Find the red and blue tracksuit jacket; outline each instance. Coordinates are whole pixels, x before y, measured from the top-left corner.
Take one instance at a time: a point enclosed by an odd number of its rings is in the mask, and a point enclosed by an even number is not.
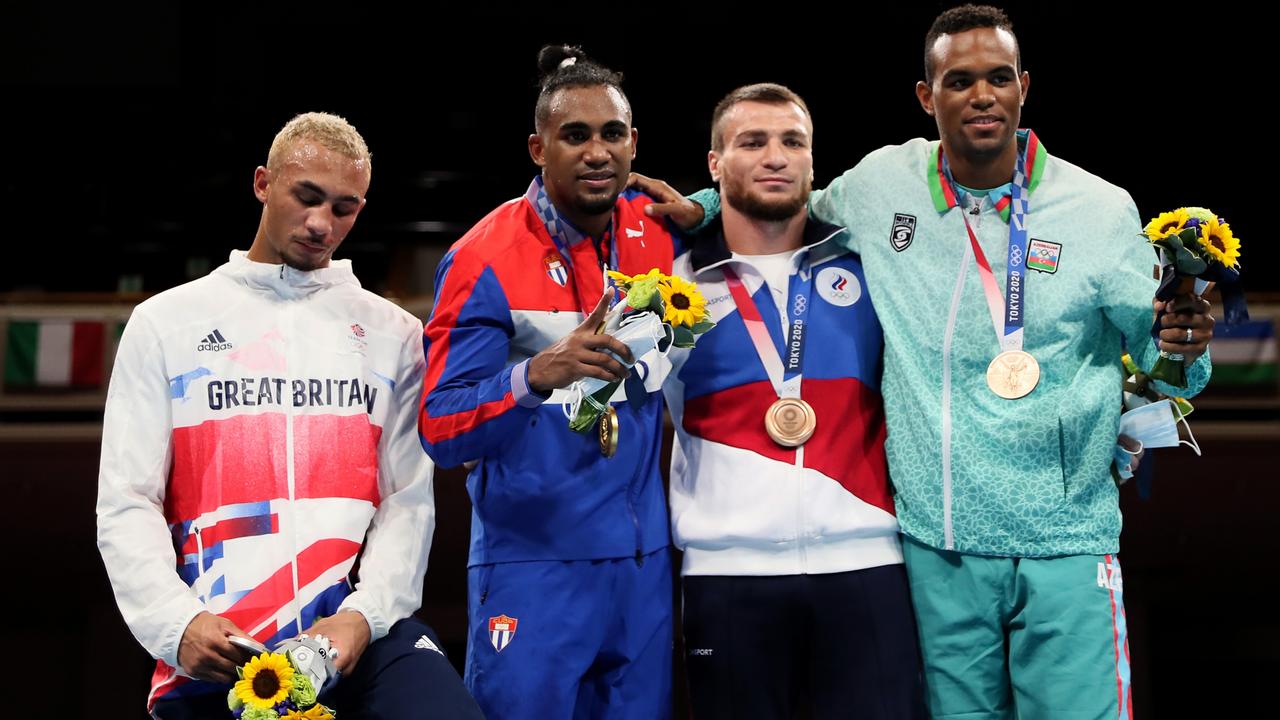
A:
[[[675,240],[660,222],[642,213],[651,199],[631,190],[618,197],[613,219],[614,233],[591,239],[565,222],[570,259],[564,262],[535,207],[540,179],[535,179],[525,196],[500,205],[459,240],[444,257],[437,271],[435,304],[423,335],[428,366],[418,421],[422,445],[437,464],[447,467],[474,462],[467,483],[474,510],[469,566],[518,561],[606,559],[644,555],[669,545],[666,505],[660,473],[660,443],[663,419],[661,389],[666,362],[654,352],[640,359],[635,370],[644,380],[646,399],[634,409],[621,386],[612,401],[620,420],[620,441],[615,457],[603,457],[594,432],[582,434],[570,430],[562,408],[570,393],[558,389],[546,398],[528,389],[527,360],[577,327],[603,294],[602,258],[609,258],[617,242],[618,271],[628,274],[671,269]]]

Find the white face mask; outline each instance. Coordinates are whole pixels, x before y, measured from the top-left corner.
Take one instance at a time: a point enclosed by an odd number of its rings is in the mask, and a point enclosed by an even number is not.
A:
[[[666,330],[660,318],[654,312],[641,313],[620,321],[621,309],[620,304],[607,315],[604,331],[625,344],[630,350],[634,360],[638,360],[657,347],[666,336]],[[577,416],[580,403],[586,401],[593,402],[590,398],[596,391],[606,386],[609,382],[593,377],[586,377],[572,383],[568,389],[571,398],[562,405],[565,416],[571,420]],[[607,350],[601,351],[628,367],[634,367],[636,363],[627,364],[618,356]],[[640,376],[642,381],[648,376]]]
[[[1192,448],[1199,457],[1201,451],[1184,419],[1170,400],[1164,399],[1125,411],[1121,416],[1119,432],[1139,442],[1140,448],[1173,447],[1184,444]],[[1129,455],[1137,454],[1117,445],[1114,454],[1116,464],[1122,478],[1127,479],[1133,475],[1128,471]],[[1187,428],[1191,441],[1184,441],[1180,439],[1177,428],[1178,422],[1182,422]]]
[[[1120,434],[1131,437],[1146,447],[1176,447],[1183,445],[1190,447],[1199,455],[1199,446],[1187,422],[1170,400],[1158,400],[1151,404],[1135,407],[1120,416]],[[1187,432],[1190,442],[1178,437],[1178,421],[1187,426]]]

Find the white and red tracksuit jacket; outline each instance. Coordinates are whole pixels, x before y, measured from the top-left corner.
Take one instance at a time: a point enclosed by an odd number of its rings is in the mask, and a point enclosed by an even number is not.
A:
[[[239,251],[210,275],[157,295],[136,307],[121,339],[106,403],[97,510],[99,547],[123,617],[138,641],[159,661],[148,700],[210,691],[206,683],[190,681],[176,669],[179,641],[192,618],[204,609],[228,619],[270,647],[307,629],[315,620],[343,609],[358,609],[369,622],[373,641],[418,608],[434,523],[431,462],[419,446],[415,425],[424,367],[421,322],[392,303],[361,288],[347,260],[313,272],[253,262]],[[347,577],[358,556],[360,580],[352,591]]]
[[[809,220],[804,239],[815,280],[808,314],[800,396],[817,412],[816,433],[800,448],[784,448],[769,438],[764,425],[765,410],[778,398],[725,282],[724,267],[733,266],[767,324],[772,339],[780,348],[784,341],[786,287],[774,292],[753,265],[733,258],[716,223],[675,260],[674,273],[697,282],[716,327],[698,340],[695,349],[670,351],[672,370],[663,387],[676,431],[669,491],[673,540],[683,552],[683,575],[765,576],[836,573],[903,562],[887,470],[883,403],[880,391],[882,333],[858,257],[837,244],[835,238],[844,229]],[[791,275],[798,273],[799,252],[792,258]]]

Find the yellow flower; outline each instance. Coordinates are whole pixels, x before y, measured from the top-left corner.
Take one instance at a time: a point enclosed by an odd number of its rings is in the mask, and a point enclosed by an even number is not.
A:
[[[660,281],[665,281],[666,277],[656,268],[652,268],[648,272],[641,274],[632,277],[632,282],[637,282],[648,279],[656,279]]]
[[[1121,361],[1126,373],[1129,375],[1134,375],[1140,372],[1140,369],[1129,353],[1122,353]]]
[[[1177,210],[1162,213],[1148,224],[1143,232],[1150,241],[1161,240],[1182,230],[1191,217],[1185,208],[1178,208]]]
[[[1211,256],[1228,267],[1237,267],[1240,254],[1240,242],[1233,234],[1228,223],[1220,223],[1215,217],[1206,222],[1201,224],[1198,240],[1201,247]]]
[[[335,716],[331,713],[329,709],[318,703],[309,708],[304,713],[297,710],[291,710],[286,714],[282,716],[282,720],[298,719],[309,720],[335,720]]]
[[[678,277],[668,277],[658,288],[666,308],[663,320],[674,325],[684,325],[690,328],[706,316],[705,299],[698,291],[695,285]]]
[[[661,281],[665,281],[666,276],[662,275],[657,268],[653,268],[645,273],[629,276],[620,272],[611,270],[607,271],[608,276],[618,285],[625,288],[647,279],[655,278]]]
[[[283,654],[271,653],[264,653],[249,661],[244,668],[243,677],[235,683],[234,690],[237,697],[248,706],[264,709],[269,709],[287,697],[292,685],[294,670],[291,664]]]

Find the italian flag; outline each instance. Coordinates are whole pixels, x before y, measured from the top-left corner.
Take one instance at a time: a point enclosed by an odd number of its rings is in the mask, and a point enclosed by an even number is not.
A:
[[[10,321],[8,326],[7,349],[5,355],[4,375],[6,388],[30,387],[96,388],[102,386],[105,339],[105,322],[75,321],[71,319],[46,319],[37,321]]]

